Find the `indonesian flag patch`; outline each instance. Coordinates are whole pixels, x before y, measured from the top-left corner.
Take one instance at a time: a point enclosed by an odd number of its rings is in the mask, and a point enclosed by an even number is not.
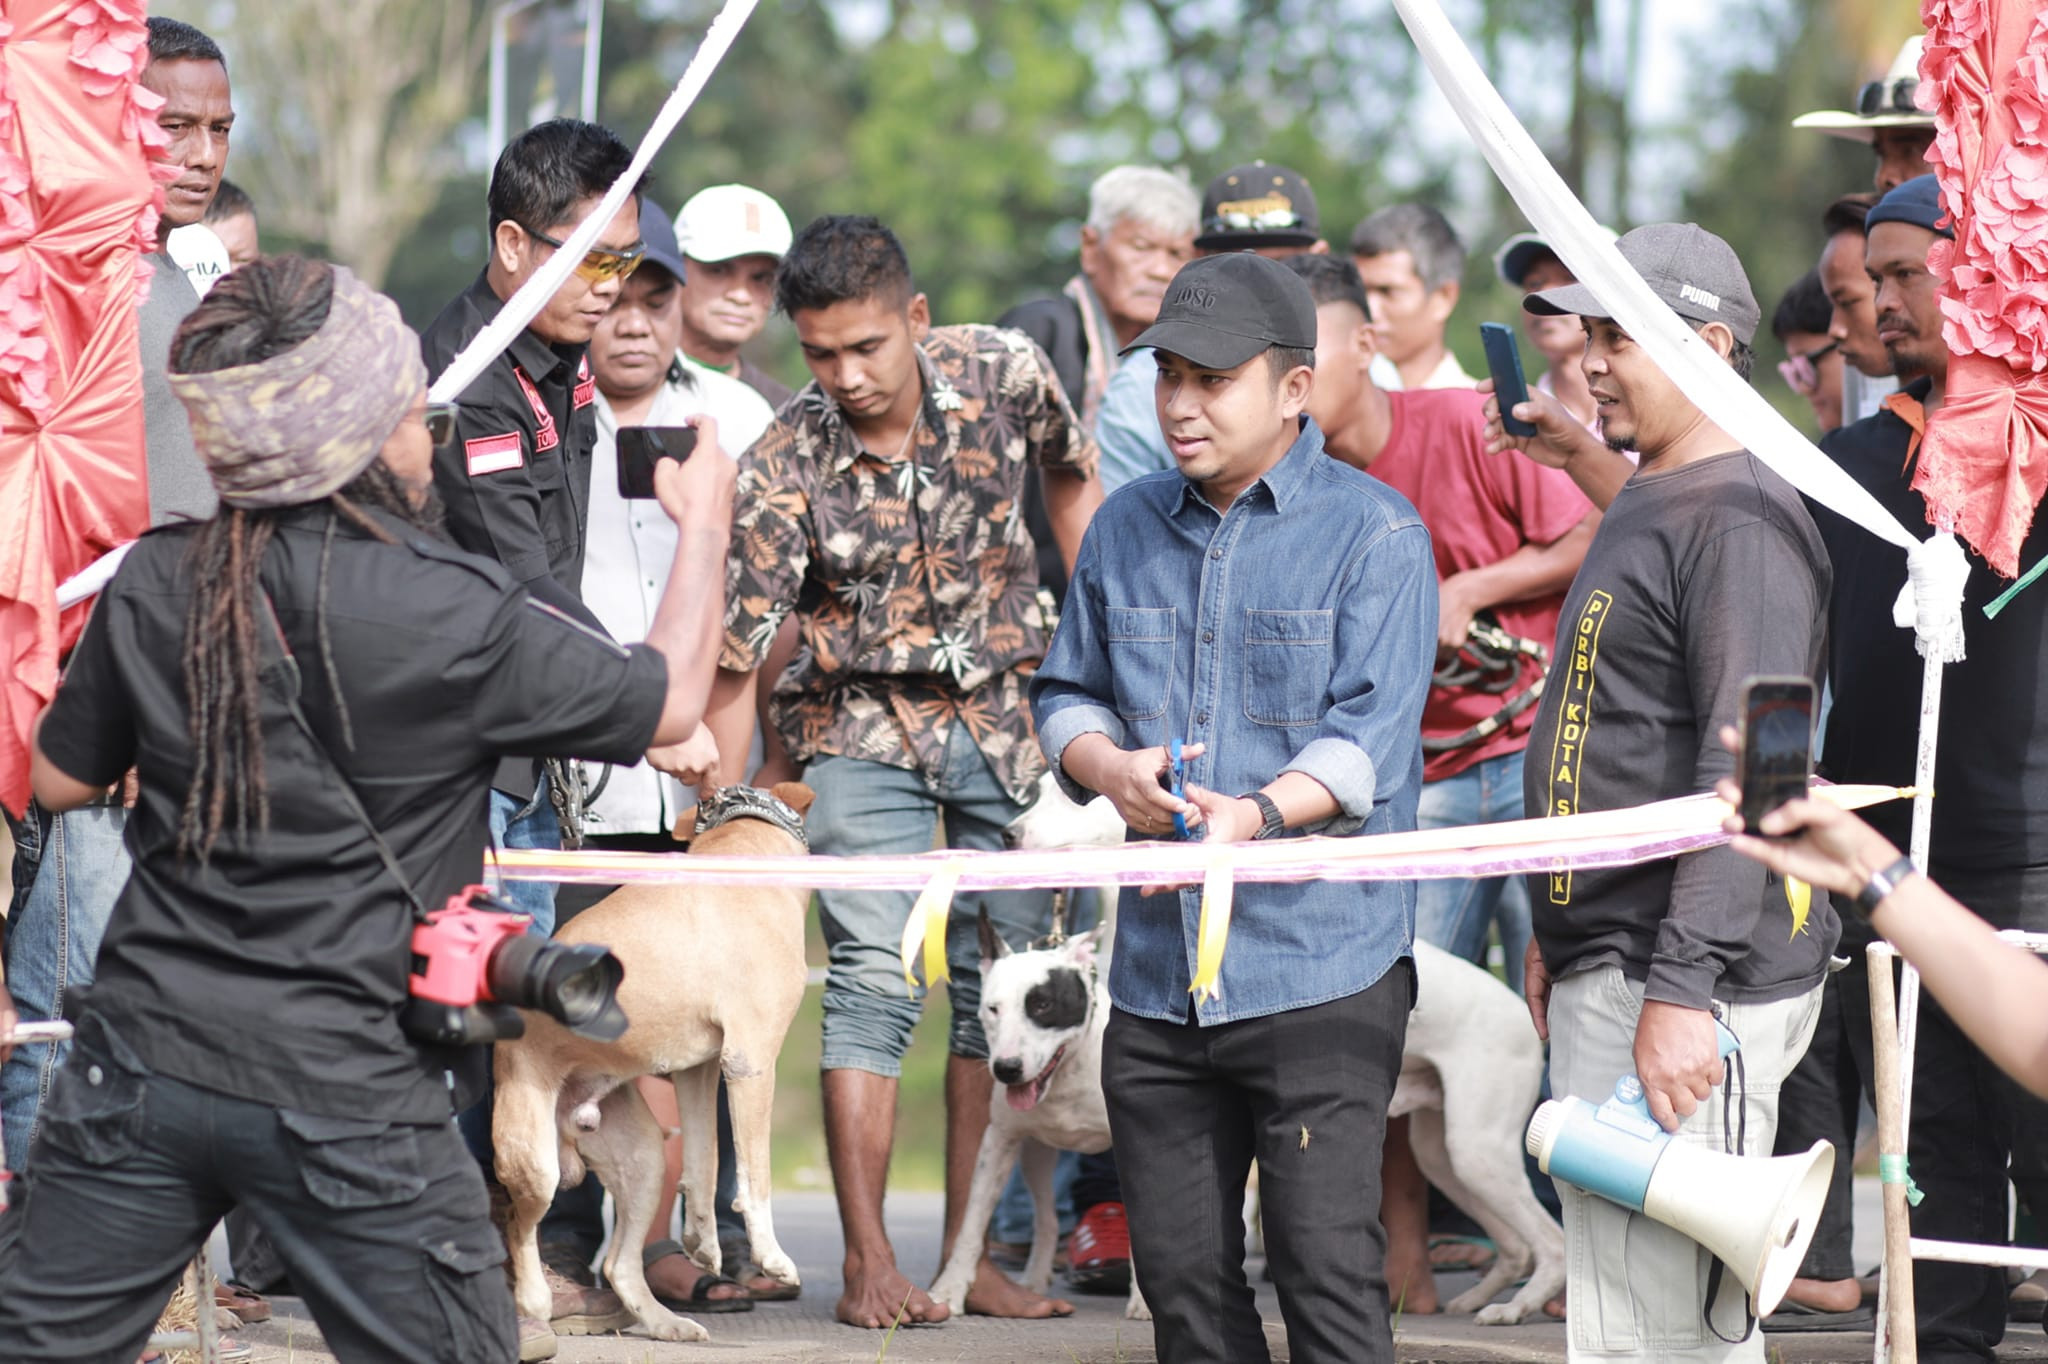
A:
[[[468,440],[465,444],[468,475],[472,477],[508,471],[522,467],[524,463],[523,444],[519,434],[515,432],[502,435]]]

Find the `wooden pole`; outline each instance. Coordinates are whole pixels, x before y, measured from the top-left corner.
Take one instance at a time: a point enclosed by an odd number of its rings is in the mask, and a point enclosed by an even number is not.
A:
[[[1900,1046],[1892,966],[1893,952],[1882,940],[1867,947],[1874,1057],[1874,1077],[1881,1173],[1903,1172],[1907,1143]],[[1884,1242],[1876,1351],[1876,1364],[1917,1364],[1916,1332],[1908,1190],[1902,1179],[1882,1182]]]

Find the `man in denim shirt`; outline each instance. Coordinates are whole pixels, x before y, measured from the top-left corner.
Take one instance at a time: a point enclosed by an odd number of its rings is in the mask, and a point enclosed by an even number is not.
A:
[[[1434,655],[1437,606],[1429,536],[1400,495],[1325,455],[1319,430],[1303,415],[1314,377],[1315,305],[1304,283],[1275,261],[1236,253],[1196,260],[1177,275],[1156,324],[1137,339],[1158,359],[1157,414],[1178,469],[1138,479],[1110,497],[1089,528],[1053,648],[1030,688],[1040,741],[1070,795],[1108,794],[1138,838],[1172,837],[1174,814],[1213,843],[1306,833],[1345,835],[1412,830],[1421,777],[1420,718]],[[1414,989],[1411,969],[1412,883],[1242,885],[1217,993],[1198,1004],[1189,996],[1202,895],[1194,888],[1156,899],[1127,889],[1120,904],[1102,1072],[1132,1231],[1134,1266],[1154,1314],[1158,1357],[1173,1364],[1269,1358],[1244,1266],[1243,1190],[1251,1160],[1259,1159],[1268,1253],[1296,1362],[1393,1359],[1378,1208],[1380,1148]],[[1171,740],[1185,741],[1186,799],[1161,789]]]

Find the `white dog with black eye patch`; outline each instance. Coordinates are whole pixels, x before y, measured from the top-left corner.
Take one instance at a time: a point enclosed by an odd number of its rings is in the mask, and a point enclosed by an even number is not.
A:
[[[1475,1313],[1478,1325],[1513,1324],[1536,1315],[1564,1286],[1565,1268],[1562,1230],[1534,1195],[1524,1169],[1524,1129],[1538,1099],[1543,1071],[1543,1053],[1522,1001],[1490,972],[1425,942],[1413,944],[1419,994],[1406,1031],[1401,1070],[1388,1116],[1410,1116],[1410,1143],[1422,1174],[1480,1226],[1496,1245],[1496,1259],[1477,1285],[1444,1305],[1446,1313]],[[1035,803],[1010,826],[1005,838],[1013,847],[1114,846],[1127,832],[1109,799],[1099,797],[1082,807],[1067,798],[1047,773]],[[984,1228],[995,1198],[993,1193],[978,1222],[971,1202],[967,1227]],[[1527,1281],[1504,1303],[1492,1299],[1525,1276]],[[1037,1265],[1045,1223],[1034,1232],[1032,1265]],[[986,1141],[976,1175],[977,1194],[990,1150]],[[1098,1048],[1087,1053],[1091,1082],[1098,1073]],[[1049,1281],[1050,1239],[1045,1239],[1046,1273]],[[984,1023],[990,993],[984,980]],[[1039,1217],[1050,1217],[1049,1196]],[[1009,1156],[998,1174],[1007,1177]]]
[[[1058,1233],[1052,1179],[1057,1150],[1094,1154],[1109,1148],[1111,1140],[1100,1076],[1101,1041],[1108,1016],[1107,957],[1101,946],[1111,926],[1107,924],[1053,946],[1013,951],[983,913],[980,920],[982,990],[980,1016],[988,1040],[991,1070],[997,1082],[991,1101],[991,1118],[979,1152],[961,1233],[930,1293],[961,1313],[984,1247],[990,1218],[1022,1149],[1024,1177],[1035,1201],[1032,1246],[1023,1279],[1024,1286],[1042,1295],[1049,1288]],[[1124,1315],[1142,1321],[1150,1317],[1134,1277]]]

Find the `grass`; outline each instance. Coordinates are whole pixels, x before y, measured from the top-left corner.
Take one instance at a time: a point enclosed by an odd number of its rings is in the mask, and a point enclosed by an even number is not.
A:
[[[831,1188],[817,1066],[821,1052],[822,988],[810,987],[788,1033],[778,1061],[772,1156],[774,1183],[778,1189],[823,1191]],[[943,986],[930,994],[903,1065],[890,1184],[891,1189],[934,1192],[944,1189],[944,1082],[950,1009]],[[807,934],[806,960],[813,968],[822,966],[827,957],[814,911]]]

